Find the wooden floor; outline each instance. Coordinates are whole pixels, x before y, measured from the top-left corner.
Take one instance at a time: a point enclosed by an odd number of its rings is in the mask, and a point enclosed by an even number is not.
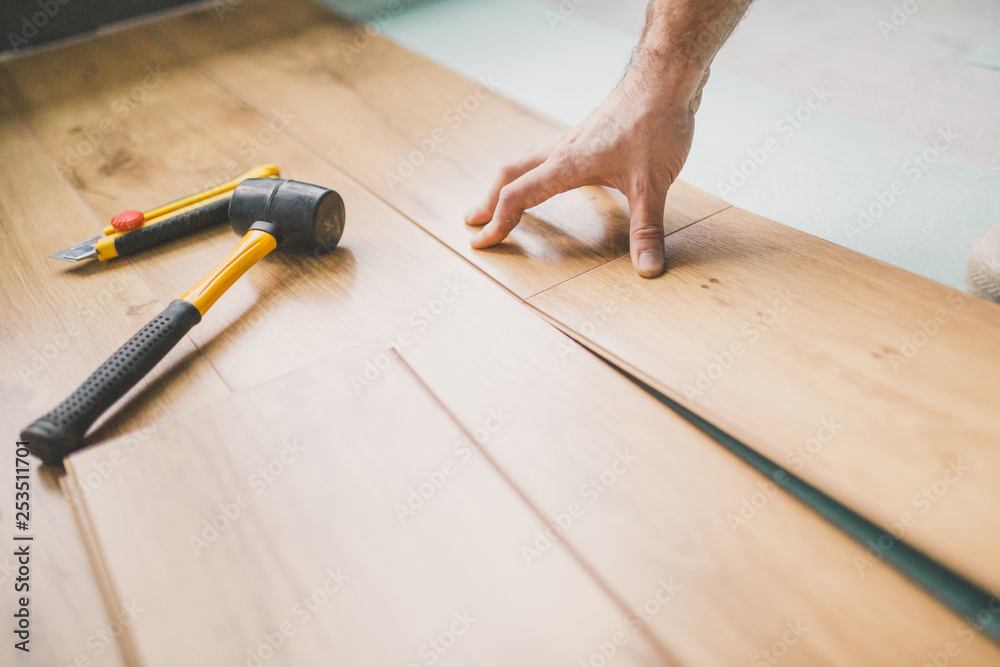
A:
[[[120,209],[145,209],[271,161],[288,177],[335,188],[347,202],[348,225],[340,247],[326,259],[275,253],[238,282],[152,376],[119,405],[62,474],[44,469],[33,476],[36,540],[33,653],[27,659],[4,643],[3,664],[210,665],[442,664],[453,665],[659,664],[918,665],[945,654],[951,666],[1000,664],[1000,649],[949,610],[737,459],[591,352],[615,362],[881,525],[901,524],[904,539],[986,588],[999,589],[1000,386],[999,308],[734,208],[681,182],[670,191],[667,275],[651,282],[634,277],[627,258],[627,215],[620,200],[599,189],[575,191],[537,209],[499,249],[472,252],[460,214],[482,194],[502,160],[559,135],[559,125],[503,98],[488,82],[470,82],[305,2],[244,1],[222,17],[212,9],[10,62],[0,70],[0,227],[10,260],[3,265],[2,410],[5,437],[51,407],[133,332],[210,268],[236,241],[229,230],[215,230],[125,261],[68,268],[45,256],[91,234]]]

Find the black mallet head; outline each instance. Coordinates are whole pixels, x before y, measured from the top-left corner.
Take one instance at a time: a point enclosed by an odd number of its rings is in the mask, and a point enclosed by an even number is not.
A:
[[[345,207],[341,196],[331,189],[291,180],[268,178],[251,178],[243,181],[236,187],[231,197],[229,208],[230,227],[241,237],[252,227],[266,230],[277,238],[279,247],[296,248],[328,252],[334,249],[342,236],[345,224]]]

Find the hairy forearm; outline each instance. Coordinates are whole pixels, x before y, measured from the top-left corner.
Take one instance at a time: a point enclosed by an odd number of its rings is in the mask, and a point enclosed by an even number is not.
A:
[[[660,79],[675,89],[690,89],[694,95],[718,51],[731,34],[753,0],[649,0],[645,27],[634,57],[632,66]]]

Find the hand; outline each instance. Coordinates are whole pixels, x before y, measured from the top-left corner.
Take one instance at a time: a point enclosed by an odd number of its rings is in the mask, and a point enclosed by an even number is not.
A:
[[[615,91],[582,123],[565,134],[553,145],[537,153],[527,155],[501,168],[484,202],[465,214],[467,225],[487,225],[470,239],[473,248],[485,248],[501,242],[519,222],[524,211],[560,193],[586,185],[601,185],[615,188],[626,196],[630,210],[630,258],[639,275],[652,279],[664,271],[664,238],[663,219],[666,194],[687,159],[693,136],[694,118],[709,71],[673,73],[660,55],[639,56]]]

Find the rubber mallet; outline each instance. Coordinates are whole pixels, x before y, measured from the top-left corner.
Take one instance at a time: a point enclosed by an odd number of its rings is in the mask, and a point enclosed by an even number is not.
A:
[[[242,181],[234,190],[229,205],[229,225],[243,238],[223,261],[179,299],[175,300],[120,348],[65,400],[22,432],[21,439],[27,442],[29,451],[48,464],[59,464],[64,457],[81,447],[84,435],[97,418],[145,376],[202,317],[221,295],[254,264],[277,247],[330,251],[337,245],[345,228],[345,208],[338,192],[315,185],[273,178],[254,178]]]

